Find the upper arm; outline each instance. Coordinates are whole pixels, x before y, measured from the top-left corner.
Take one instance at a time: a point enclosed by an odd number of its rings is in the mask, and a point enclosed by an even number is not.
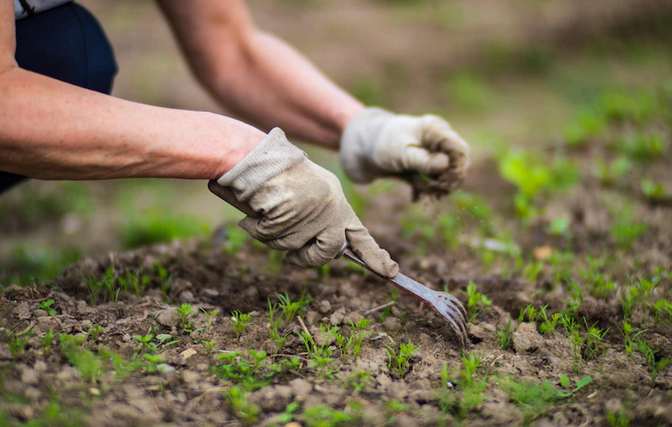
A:
[[[14,6],[12,0],[0,0],[0,73],[2,73],[17,66],[15,59],[16,42],[15,41],[15,25]]]
[[[228,66],[235,66],[235,62],[239,55],[254,32],[254,26],[248,10],[243,0],[156,0],[168,20],[182,48],[195,72],[201,77],[205,77],[203,73],[213,72],[222,61],[229,62]]]

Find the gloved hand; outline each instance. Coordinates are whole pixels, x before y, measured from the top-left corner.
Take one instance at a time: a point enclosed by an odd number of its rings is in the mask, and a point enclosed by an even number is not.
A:
[[[385,250],[381,249],[357,217],[345,198],[339,181],[335,175],[310,161],[305,153],[290,143],[281,129],[275,127],[261,143],[240,162],[217,180],[210,181],[209,186],[211,191],[248,215],[238,224],[253,237],[273,249],[289,251],[286,256],[287,262],[304,267],[317,267],[325,264],[335,258],[347,238],[353,251],[376,272],[387,277],[394,277],[398,272],[398,266]]]
[[[378,177],[403,176],[418,172],[431,176],[436,176],[449,168],[453,169],[453,175],[458,182],[464,178],[468,164],[469,146],[451,127],[446,121],[437,116],[431,115],[418,116],[398,115],[379,108],[367,108],[361,112],[348,123],[341,138],[340,161],[346,173],[354,182],[367,183]]]

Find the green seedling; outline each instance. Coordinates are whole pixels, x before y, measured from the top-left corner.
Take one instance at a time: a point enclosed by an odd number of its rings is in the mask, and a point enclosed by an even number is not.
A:
[[[81,347],[81,343],[74,337],[63,334],[60,334],[60,351],[64,358],[75,368],[79,371],[85,381],[91,383],[95,383],[103,372],[103,361],[102,357],[96,355],[89,350]]]
[[[277,420],[281,425],[285,425],[289,423],[295,419],[297,411],[300,409],[300,404],[297,402],[292,402],[288,404],[283,412],[277,415]]]
[[[661,183],[652,180],[646,179],[641,181],[641,187],[642,193],[650,203],[655,204],[667,204],[672,203],[672,196],[668,194],[665,188]]]
[[[39,308],[45,311],[50,316],[56,316],[57,314],[56,310],[50,307],[56,302],[52,299],[50,299],[39,303]]]
[[[495,334],[500,346],[504,350],[509,350],[512,346],[512,341],[513,333],[515,332],[515,328],[512,323],[510,318],[507,322],[506,326],[496,331]]]
[[[578,373],[580,371],[583,361],[582,348],[584,344],[584,340],[579,331],[579,327],[574,318],[564,313],[560,319],[561,324],[564,326],[571,350],[573,358],[573,366],[574,372]]]
[[[641,334],[648,332],[648,329],[636,330],[632,327],[630,323],[623,319],[623,329],[620,330],[624,340],[624,347],[629,360],[632,356],[632,354],[635,347],[636,341]]]
[[[346,338],[339,334],[335,334],[335,340],[340,351],[343,362],[347,362],[349,356],[351,356],[355,359],[359,357],[361,350],[362,343],[364,338],[372,332],[366,330],[372,321],[368,319],[361,319],[356,325],[351,320],[351,325],[352,331],[350,337],[346,339]]]
[[[398,377],[403,379],[410,369],[410,360],[419,349],[411,343],[405,344],[401,343],[399,347],[399,351],[397,354],[392,347],[386,345],[386,351],[388,355],[388,368],[390,373]]]
[[[603,363],[607,348],[606,344],[602,343],[604,338],[610,329],[601,329],[596,327],[596,323],[589,327],[584,318],[584,322],[587,330],[585,342],[585,348],[583,354],[584,360],[600,360],[600,373],[602,373]]]
[[[151,342],[155,335],[149,333],[145,335],[132,335],[133,339],[134,339],[140,343],[140,347],[134,347],[134,349],[138,354],[144,351],[148,351],[152,353],[156,353],[158,349],[155,343]]]
[[[216,350],[215,346],[217,345],[217,341],[202,341],[202,343],[206,348],[208,352],[208,354],[213,354]]]
[[[455,384],[456,388],[450,391],[446,390],[449,376],[447,365],[445,364],[440,374],[442,389],[439,393],[439,406],[442,412],[451,414],[459,421],[463,421],[466,417],[474,408],[485,400],[484,392],[487,382],[487,377],[476,381],[476,373],[482,361],[482,358],[472,353],[467,354],[463,354],[461,358],[462,367],[459,371],[459,378]]]
[[[613,221],[610,234],[615,243],[622,249],[630,249],[635,241],[648,230],[647,224],[636,221],[636,219],[632,208],[628,207],[616,210],[612,210]]]
[[[661,158],[667,152],[668,146],[667,140],[665,135],[659,132],[652,132],[648,133],[642,132],[632,132],[623,134],[612,144],[617,151],[633,160],[644,163]]]
[[[262,411],[255,405],[249,402],[247,396],[247,392],[240,387],[234,386],[224,393],[229,403],[231,409],[231,413],[245,426],[252,425],[258,421]]]
[[[573,314],[577,314],[583,305],[584,298],[583,293],[577,282],[573,280],[567,279],[566,282],[567,287],[565,289],[569,295],[572,301],[567,302],[567,306],[564,313]]]
[[[632,162],[625,156],[619,156],[617,159],[610,163],[600,159],[596,159],[593,174],[600,182],[604,187],[613,187],[623,181],[632,168]]]
[[[25,354],[26,348],[28,345],[28,339],[32,334],[32,332],[28,331],[17,333],[15,328],[9,332],[9,350],[13,358],[17,359],[21,357]]]
[[[118,298],[118,294],[115,288],[115,275],[112,265],[105,272],[103,276],[99,278],[93,274],[89,275],[88,279],[80,270],[80,274],[84,281],[91,305],[97,305],[99,301],[102,292],[107,291],[108,300],[112,301],[114,298]]]
[[[45,335],[40,343],[40,347],[42,350],[43,355],[45,355],[45,356],[51,351],[53,344],[55,336],[54,331],[53,333],[53,328],[50,328],[49,330]]]
[[[540,321],[538,325],[538,330],[540,334],[544,335],[554,333],[556,332],[556,328],[558,323],[562,317],[562,313],[556,313],[552,314],[550,319],[549,319],[546,311],[548,306],[541,306],[538,316],[538,321]]]
[[[191,329],[193,325],[193,321],[188,318],[197,313],[193,310],[191,305],[186,303],[182,303],[179,307],[175,308],[180,316],[180,325],[182,328],[184,333],[190,334],[192,332]]]
[[[623,293],[623,296],[621,300],[621,304],[624,319],[629,319],[638,307],[649,300],[651,294],[656,287],[657,281],[656,281],[642,278],[627,286]]]
[[[578,113],[572,120],[568,122],[564,130],[564,138],[568,146],[577,148],[582,147],[591,139],[599,135],[606,128],[607,122],[607,116],[601,108],[594,107],[581,110]]]
[[[637,338],[635,342],[636,348],[642,355],[645,359],[650,376],[651,382],[651,387],[655,387],[655,382],[657,377],[660,372],[672,363],[672,359],[662,358],[657,361],[656,355],[660,350],[653,350],[645,340]]]
[[[209,311],[201,307],[201,311],[205,314],[205,330],[208,331],[210,330],[210,326],[212,323],[212,319],[214,319],[219,314],[219,310],[215,310]]]
[[[480,312],[491,305],[492,301],[478,291],[474,283],[470,280],[467,287],[468,301],[467,309],[468,317],[468,322],[473,321],[477,317]]]
[[[151,276],[142,274],[142,270],[137,272],[130,270],[126,270],[125,275],[118,277],[117,282],[118,280],[119,285],[123,291],[125,295],[127,290],[131,290],[138,297],[142,297],[151,281]]]
[[[626,411],[624,407],[621,407],[618,412],[608,412],[604,415],[610,427],[627,427],[631,424],[631,419],[627,417]]]
[[[305,409],[303,413],[303,420],[307,427],[339,426],[350,425],[357,425],[351,414],[345,411],[340,410],[321,404],[310,408]]]
[[[149,354],[145,353],[147,354],[143,354],[143,358],[149,362],[147,366],[147,373],[153,373],[156,371],[161,371],[161,364],[165,362],[166,359],[162,356],[157,354]]]
[[[555,219],[550,223],[546,229],[546,232],[551,236],[556,237],[560,237],[567,236],[569,232],[571,223],[567,217],[562,216]],[[533,281],[537,279],[532,279]]]
[[[170,292],[172,284],[173,277],[169,273],[167,269],[159,263],[155,262],[152,267],[155,275],[158,276],[163,297],[164,301],[168,302],[169,300]]]
[[[250,323],[251,317],[251,313],[245,314],[237,310],[232,312],[232,316],[229,320],[233,325],[237,340],[240,340],[240,337],[246,326]]]
[[[179,340],[172,340],[173,336],[170,334],[157,334],[156,336],[156,340],[158,340],[160,345],[162,346],[162,350],[172,345],[176,344],[180,342]]]
[[[280,332],[280,324],[282,320],[282,317],[277,315],[277,304],[272,304],[269,297],[268,301],[269,315],[269,336],[270,340],[273,345],[272,349],[274,354],[279,353],[284,348],[287,337],[289,333],[284,334]]]
[[[95,325],[95,326],[91,324],[88,331],[87,335],[91,340],[91,341],[95,343],[99,338],[103,331],[104,333],[104,329],[103,327],[99,325]]]
[[[279,300],[279,307],[282,311],[286,323],[296,320],[296,316],[303,316],[306,309],[310,302],[310,297],[306,294],[302,293],[302,294],[298,301],[292,302],[291,299],[287,293],[283,294],[279,294],[275,293]]]
[[[576,385],[572,390],[571,387],[571,383],[568,377],[564,375],[560,375],[559,381],[563,389],[557,392],[559,397],[566,398],[571,397],[575,395],[578,391],[586,386],[592,382],[592,379],[589,377],[585,377],[579,380]]]
[[[651,310],[656,323],[672,323],[672,303],[665,299],[659,299],[651,306]]]

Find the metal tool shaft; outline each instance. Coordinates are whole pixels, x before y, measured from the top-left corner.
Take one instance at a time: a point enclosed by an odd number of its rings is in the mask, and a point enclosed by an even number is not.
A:
[[[454,297],[448,293],[435,291],[423,285],[401,273],[390,279],[383,276],[374,271],[348,247],[345,245],[341,254],[351,261],[382,278],[388,280],[397,287],[428,305],[449,322],[451,326],[460,339],[463,347],[466,346],[467,335],[466,320],[467,313],[461,303]]]

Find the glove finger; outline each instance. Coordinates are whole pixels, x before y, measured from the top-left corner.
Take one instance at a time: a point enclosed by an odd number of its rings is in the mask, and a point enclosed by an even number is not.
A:
[[[329,230],[326,230],[299,249],[289,251],[286,256],[287,262],[291,264],[306,268],[310,268],[319,267],[334,259],[340,251],[345,241],[345,233],[343,229],[333,228]]]
[[[390,257],[389,253],[378,245],[365,227],[359,221],[346,230],[346,235],[350,244],[352,251],[359,257],[375,272],[387,278],[391,278],[397,275],[399,271],[398,264]]]
[[[428,115],[422,117],[422,145],[433,152],[442,152],[448,155],[451,161],[451,168],[456,169],[466,168],[469,150],[469,146],[452,128],[447,122],[438,116]]]
[[[263,218],[256,218],[248,216],[239,221],[238,225],[247,232],[255,239],[260,241],[264,243],[277,237],[277,233],[276,233],[264,226],[263,222]]]
[[[448,155],[441,153],[431,153],[426,149],[416,146],[410,146],[406,148],[405,162],[404,169],[409,170],[418,171],[430,175],[437,175],[449,167],[450,161]]]

